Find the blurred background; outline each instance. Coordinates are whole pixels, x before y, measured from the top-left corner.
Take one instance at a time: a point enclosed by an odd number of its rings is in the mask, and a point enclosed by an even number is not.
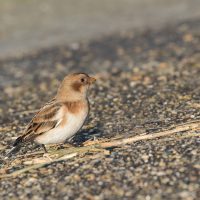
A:
[[[94,0],[58,0],[60,1],[50,0],[0,0],[0,57],[15,56],[35,50],[52,46],[97,38],[103,35],[131,29],[138,30],[150,28],[157,28],[166,24],[170,24],[175,23],[181,20],[185,20],[200,16],[199,7],[200,9],[200,0],[100,0],[102,1]]]
[[[0,152],[0,175],[24,168],[26,164],[22,159],[15,160],[15,156],[11,159],[4,162],[4,154],[10,150],[15,139],[23,132],[27,124],[42,105],[55,95],[60,82],[66,74],[74,72],[83,72],[96,76],[97,82],[91,88],[89,95],[90,103],[90,114],[87,122],[75,139],[80,144],[87,140],[107,138],[136,136],[140,134],[151,134],[174,127],[184,123],[194,121],[199,124],[200,117],[200,0],[0,0]],[[80,158],[56,163],[11,179],[0,179],[0,199],[82,199],[97,200],[110,199],[167,200],[171,199],[190,200],[199,199],[199,171],[200,139],[198,130],[188,130],[169,137],[138,142],[98,154],[89,154]],[[27,157],[24,153],[38,151],[30,144],[21,149],[19,156],[25,155],[24,159],[31,161],[32,157]]]

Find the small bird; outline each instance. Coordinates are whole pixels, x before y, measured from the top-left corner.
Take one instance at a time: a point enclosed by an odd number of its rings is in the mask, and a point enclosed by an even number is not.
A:
[[[13,147],[8,154],[9,154],[22,144],[28,142],[34,142],[42,146],[47,153],[45,146],[47,144],[54,144],[63,143],[67,140],[71,138],[80,130],[84,123],[89,113],[88,89],[91,84],[95,82],[96,79],[84,73],[75,73],[66,76],[58,89],[56,96],[52,100],[47,103],[37,112],[28,125],[25,131],[22,135],[17,138],[13,145]]]

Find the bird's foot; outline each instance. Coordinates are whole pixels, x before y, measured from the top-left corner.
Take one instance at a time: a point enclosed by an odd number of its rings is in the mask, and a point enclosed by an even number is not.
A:
[[[45,158],[49,159],[49,161],[52,161],[53,160],[49,155],[48,153],[44,153],[43,156]]]

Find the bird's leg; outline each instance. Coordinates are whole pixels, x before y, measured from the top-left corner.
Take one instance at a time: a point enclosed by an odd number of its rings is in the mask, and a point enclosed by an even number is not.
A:
[[[94,134],[93,138],[93,142],[94,141],[98,140],[96,136]]]
[[[66,145],[68,145],[70,147],[77,147],[77,145],[71,142],[67,142]]]
[[[45,152],[43,155],[43,157],[45,157],[49,159],[51,161],[52,161],[52,157],[51,159],[46,148],[44,144],[41,145]]]
[[[45,152],[45,153],[49,153],[48,152],[44,144],[41,145]]]

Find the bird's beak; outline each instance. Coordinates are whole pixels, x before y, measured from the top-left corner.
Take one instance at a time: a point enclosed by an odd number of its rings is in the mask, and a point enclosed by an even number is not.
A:
[[[91,77],[89,77],[89,84],[93,84],[96,80],[95,78]]]

